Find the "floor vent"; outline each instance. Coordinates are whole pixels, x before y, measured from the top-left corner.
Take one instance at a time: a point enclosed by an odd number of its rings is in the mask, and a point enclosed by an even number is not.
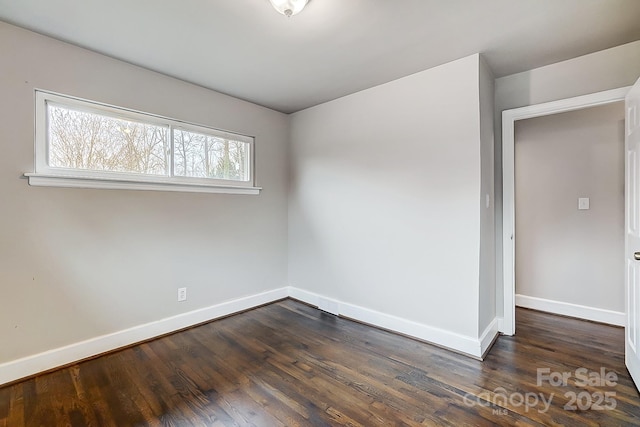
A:
[[[339,314],[339,304],[337,301],[328,299],[326,298],[320,298],[318,302],[318,308],[321,310],[334,315],[338,316]]]

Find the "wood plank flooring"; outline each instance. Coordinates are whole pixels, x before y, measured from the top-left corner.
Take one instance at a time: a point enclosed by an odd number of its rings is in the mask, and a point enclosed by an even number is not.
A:
[[[500,337],[484,362],[354,322],[332,316],[290,299],[139,345],[0,389],[0,427],[35,426],[404,426],[437,425],[466,426],[523,425],[613,426],[640,425],[640,398],[624,366],[623,329],[521,309],[517,311],[517,334],[513,337]],[[580,367],[593,376],[602,369],[617,373],[616,385],[580,385]],[[570,372],[566,385],[553,386],[549,380],[537,381],[537,368],[559,373]],[[577,406],[573,411],[564,407],[568,404]],[[591,406],[600,402],[601,410]]]

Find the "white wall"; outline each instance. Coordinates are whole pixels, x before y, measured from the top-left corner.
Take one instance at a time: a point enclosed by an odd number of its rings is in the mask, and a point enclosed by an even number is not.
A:
[[[0,151],[0,197],[2,209],[0,230],[0,363],[239,297],[287,285],[287,150],[289,118],[285,115],[128,64],[0,22]],[[20,175],[33,169],[34,88],[40,88],[256,136],[257,184],[265,188],[259,196],[196,194],[144,191],[115,191],[30,187]],[[176,288],[187,285],[189,300],[184,303],[176,303]]]
[[[467,337],[478,337],[478,315],[481,184],[479,88],[479,55],[474,55],[296,113],[292,116],[291,153],[292,177],[289,214],[289,276],[291,285],[327,297]]]
[[[494,182],[494,134],[493,127],[494,119],[493,115],[494,107],[494,78],[490,69],[480,56],[479,83],[479,105],[481,152],[481,183],[480,206],[481,233],[480,244],[480,280],[479,303],[479,328],[478,333],[482,334],[496,317],[496,307],[495,284],[496,280],[495,237],[495,214],[494,209],[495,205]]]
[[[502,316],[503,300],[502,265],[502,161],[501,116],[503,110],[557,100],[632,85],[640,75],[640,40],[602,51],[501,78],[495,79],[495,133],[496,137],[495,156],[496,204],[496,227],[497,279],[496,294],[498,315]]]
[[[509,109],[578,96],[630,85],[634,83],[640,74],[640,40],[630,43],[557,63],[524,72],[502,77],[496,80],[496,103],[499,110]]]
[[[516,252],[516,294],[619,312],[624,312],[624,104],[620,102],[604,106],[518,121],[515,126]],[[577,197],[590,197],[590,210],[578,210]]]

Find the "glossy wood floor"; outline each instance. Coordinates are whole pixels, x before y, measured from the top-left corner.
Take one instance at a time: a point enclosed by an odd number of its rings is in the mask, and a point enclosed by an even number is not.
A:
[[[0,389],[0,426],[238,426],[299,426],[534,425],[605,426],[640,425],[640,398],[623,365],[623,329],[518,309],[518,331],[515,337],[500,337],[484,362],[324,313],[290,299],[123,350]],[[578,386],[575,370],[586,367],[587,372],[614,371],[618,377],[613,386]],[[553,386],[547,381],[537,384],[537,368],[549,368],[549,372],[571,372],[566,385]],[[599,406],[616,408],[612,410],[585,409],[607,392],[613,393]],[[577,410],[566,410],[573,393],[579,396]],[[546,409],[541,397],[552,402]]]

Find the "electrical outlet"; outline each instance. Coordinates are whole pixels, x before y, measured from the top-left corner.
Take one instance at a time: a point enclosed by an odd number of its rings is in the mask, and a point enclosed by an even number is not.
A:
[[[178,288],[178,292],[177,297],[178,302],[186,301],[187,299],[187,288],[185,287],[181,288]]]

